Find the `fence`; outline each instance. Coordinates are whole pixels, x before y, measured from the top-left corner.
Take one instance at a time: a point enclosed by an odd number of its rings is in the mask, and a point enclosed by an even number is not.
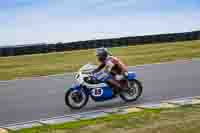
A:
[[[150,35],[143,36],[129,37],[116,38],[110,39],[106,39],[92,40],[75,42],[67,43],[46,44],[45,43],[41,44],[26,45],[14,46],[4,47],[0,47],[0,56],[13,56],[30,54],[45,53],[53,52],[68,51],[74,50],[87,49],[101,47],[115,47],[133,45],[151,44],[153,43],[172,42],[179,41],[196,40],[200,39],[200,31],[192,31],[194,32],[174,33],[170,34]]]

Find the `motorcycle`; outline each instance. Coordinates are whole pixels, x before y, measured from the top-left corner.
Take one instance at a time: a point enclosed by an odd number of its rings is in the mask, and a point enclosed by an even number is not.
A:
[[[128,86],[128,90],[124,91],[123,90],[119,92],[114,92],[112,87],[106,83],[101,82],[96,79],[95,74],[90,73],[98,67],[96,65],[88,64],[87,64],[80,68],[80,69],[76,75],[75,74],[76,83],[69,89],[67,89],[65,96],[65,104],[69,107],[73,109],[80,109],[82,108],[88,103],[89,97],[96,102],[101,102],[105,101],[110,100],[119,96],[120,98],[126,102],[131,102],[135,101],[141,96],[143,89],[142,85],[140,81],[136,79],[136,74],[133,72],[128,72],[128,74],[125,78],[125,76],[121,76],[121,80],[119,77],[118,82],[124,84],[125,82]]]

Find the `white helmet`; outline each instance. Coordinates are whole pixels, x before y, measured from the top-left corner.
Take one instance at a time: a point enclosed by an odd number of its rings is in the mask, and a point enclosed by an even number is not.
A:
[[[97,48],[96,51],[96,55],[100,61],[103,61],[108,57],[109,53],[107,49],[108,48],[101,47],[103,48]]]
[[[108,51],[107,48],[101,47],[102,48],[97,48],[96,51],[96,56],[107,56],[108,55]]]

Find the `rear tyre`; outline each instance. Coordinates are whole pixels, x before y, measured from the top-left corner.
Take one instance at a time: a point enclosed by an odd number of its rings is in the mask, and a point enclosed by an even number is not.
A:
[[[137,100],[141,95],[143,90],[142,83],[139,81],[135,79],[133,80],[128,81],[129,87],[130,89],[126,91],[124,91],[120,93],[120,97],[126,102],[132,102]]]
[[[80,109],[86,105],[89,99],[89,97],[83,89],[77,90],[75,90],[71,89],[67,91],[65,95],[65,104],[69,107],[73,109]]]

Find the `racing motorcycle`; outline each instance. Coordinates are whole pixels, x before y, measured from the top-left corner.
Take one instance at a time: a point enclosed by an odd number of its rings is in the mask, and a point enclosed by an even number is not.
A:
[[[121,89],[122,90],[116,93],[112,87],[106,83],[98,81],[94,74],[92,74],[92,71],[97,68],[97,66],[92,64],[87,64],[80,68],[80,69],[76,74],[75,76],[76,82],[71,88],[67,88],[67,90],[65,96],[65,102],[67,106],[73,109],[80,109],[85,106],[88,102],[89,98],[90,98],[96,102],[102,102],[108,100],[110,100],[114,98],[119,97],[126,102],[131,102],[135,101],[141,96],[143,89],[142,85],[140,81],[136,79],[136,74],[133,72],[128,72],[128,76],[122,76],[117,79],[120,84],[127,84],[127,88],[129,88],[125,90]]]

